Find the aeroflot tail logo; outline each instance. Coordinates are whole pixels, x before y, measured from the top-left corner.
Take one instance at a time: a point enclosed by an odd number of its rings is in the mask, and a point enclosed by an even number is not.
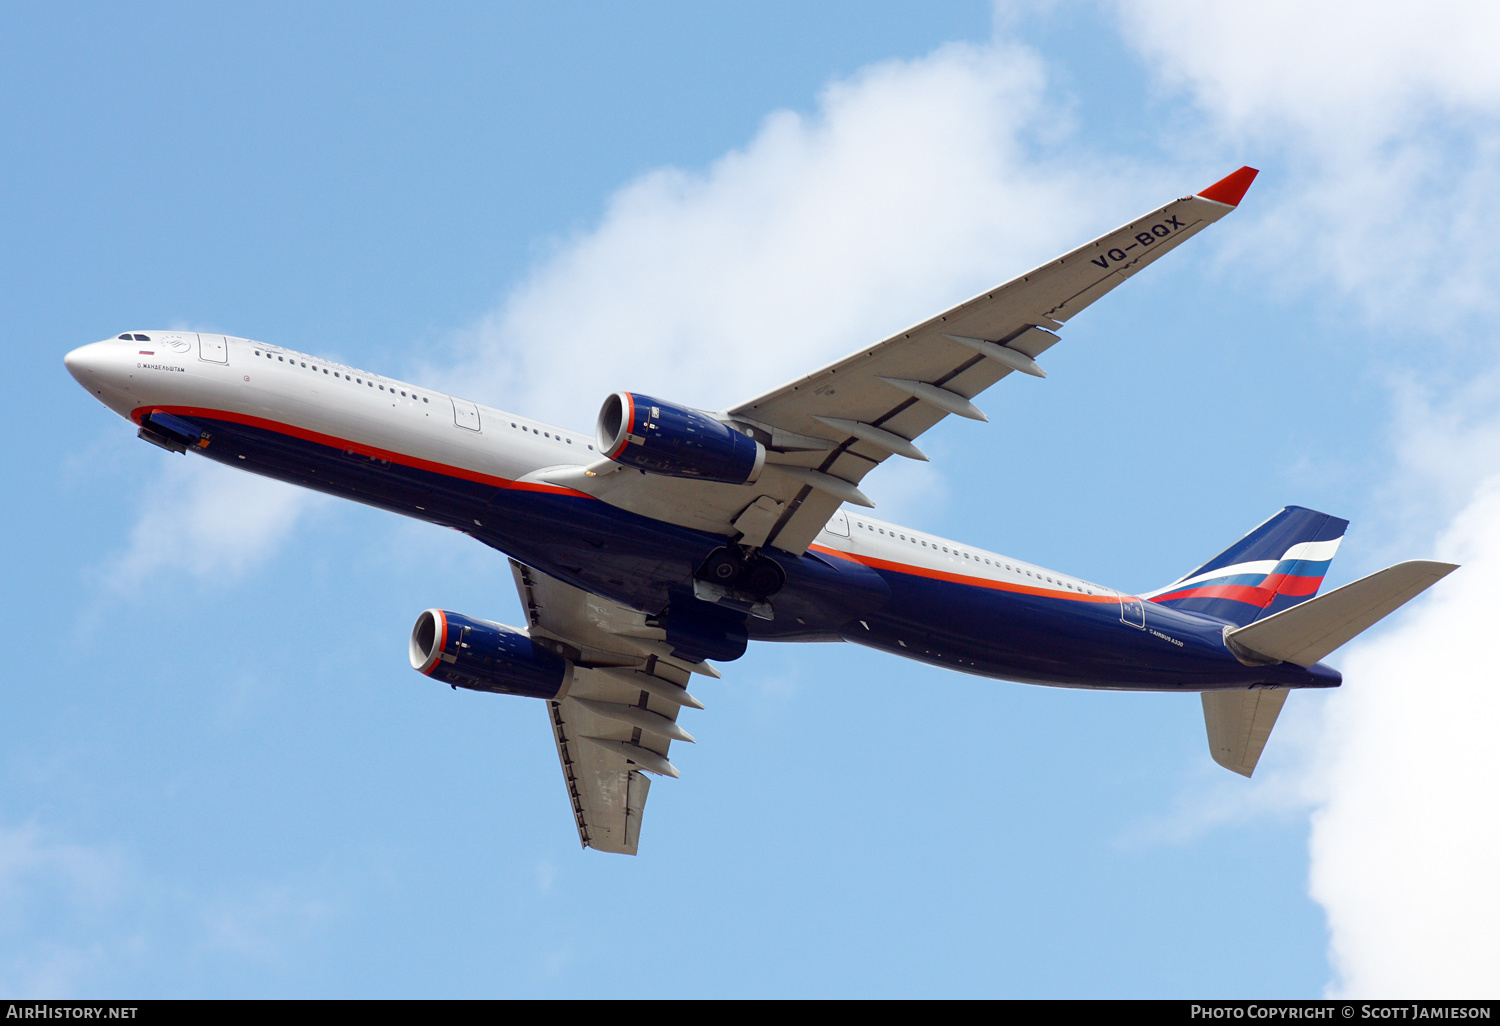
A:
[[[1299,542],[1288,548],[1281,558],[1251,561],[1222,567],[1176,582],[1166,588],[1145,596],[1159,602],[1169,602],[1190,598],[1221,598],[1250,603],[1263,608],[1278,596],[1305,597],[1317,593],[1342,538],[1318,542]]]
[[[1140,256],[1129,251],[1139,248],[1147,248],[1187,227],[1174,215],[1133,236],[1135,241],[1123,248],[1113,247],[1100,257],[1092,258],[1090,262],[1101,268],[1107,268],[1112,263],[1119,263]]]

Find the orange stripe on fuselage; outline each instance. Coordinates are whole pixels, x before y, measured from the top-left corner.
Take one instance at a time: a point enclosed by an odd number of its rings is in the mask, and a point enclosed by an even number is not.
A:
[[[144,414],[158,411],[176,415],[215,419],[255,427],[333,448],[337,448],[427,471],[506,489],[543,492],[589,498],[595,497],[573,489],[542,483],[516,481],[425,459],[261,418],[224,411],[193,407],[152,405],[132,410],[131,419],[139,424]]]
[[[1120,600],[1116,595],[1091,595],[1033,587],[1020,584],[966,575],[866,556],[814,544],[809,549],[824,554],[846,559],[869,567],[955,583],[1034,596],[1092,603],[1114,603]],[[1126,600],[1135,600],[1127,595]]]
[[[150,405],[133,409],[131,420],[138,424],[146,413],[156,411],[182,416],[210,418],[262,429],[333,448],[338,448],[410,467],[505,489],[532,491],[592,499],[596,497],[573,489],[548,484],[518,481],[453,466],[254,416],[199,407]],[[1115,595],[1088,595],[1035,587],[939,570],[861,555],[814,544],[808,549],[879,569],[989,589],[1071,601],[1102,603],[1119,601]],[[444,617],[444,638],[447,625]]]

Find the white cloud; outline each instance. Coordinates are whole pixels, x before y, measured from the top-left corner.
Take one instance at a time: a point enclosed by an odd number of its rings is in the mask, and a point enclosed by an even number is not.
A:
[[[1401,393],[1392,492],[1400,515],[1389,518],[1407,543],[1432,538],[1433,516],[1465,506],[1436,548],[1469,565],[1395,627],[1340,656],[1348,684],[1329,699],[1313,772],[1312,894],[1328,911],[1336,993],[1364,996],[1472,996],[1493,994],[1500,977],[1500,894],[1490,865],[1500,834],[1500,761],[1490,740],[1500,725],[1497,676],[1486,639],[1498,605],[1485,584],[1500,547],[1500,430],[1495,416],[1493,334],[1500,247],[1490,227],[1500,221],[1500,68],[1488,50],[1500,27],[1500,9],[1480,3],[1384,4],[1272,2],[1242,5],[1129,0],[1120,4],[1126,31],[1168,86],[1189,92],[1207,119],[1201,137],[1277,160],[1277,213],[1264,216],[1245,246],[1259,251],[1266,271],[1313,295],[1332,292],[1335,309],[1349,302],[1380,330]]]
[[[1408,134],[1414,124],[1430,123],[1434,114],[1492,114],[1500,100],[1500,65],[1493,60],[1493,41],[1500,33],[1500,8],[1480,0],[1429,0],[1423,3],[1359,0],[1263,0],[1257,4],[1198,3],[1187,0],[1120,0],[1127,35],[1154,64],[1166,83],[1191,89],[1223,133],[1235,139],[1284,137],[1290,130],[1302,136],[1293,145],[1304,151],[1367,149]]]
[[[1188,93],[1208,119],[1201,131],[1186,134],[1189,147],[1217,143],[1237,149],[1266,170],[1269,189],[1280,190],[1274,211],[1258,215],[1259,231],[1240,231],[1237,243],[1289,286],[1329,290],[1355,302],[1372,322],[1424,336],[1463,325],[1499,309],[1492,284],[1500,275],[1500,245],[1491,229],[1500,216],[1500,62],[1493,61],[1489,43],[1500,33],[1500,9],[1491,4],[1448,0],[1423,5],[1326,0],[1320,3],[1273,0],[1256,4],[1207,4],[1160,0],[1122,0],[1119,5],[1125,30],[1167,87]]]
[[[0,828],[0,992],[25,996],[55,996],[73,993],[85,978],[97,972],[109,953],[97,934],[97,923],[120,903],[127,875],[119,853],[61,840],[35,823]],[[70,940],[75,934],[87,939]]]
[[[327,887],[314,888],[282,882],[260,884],[253,891],[222,896],[204,909],[205,948],[222,950],[254,960],[272,962],[284,960],[295,946],[305,942],[334,915],[334,905],[325,892]]]
[[[702,172],[663,168],[625,186],[613,197],[598,228],[567,242],[462,342],[469,356],[450,378],[456,390],[581,426],[589,424],[606,394],[627,387],[710,410],[728,406],[831,361],[1048,258],[1124,211],[1088,179],[1087,161],[1049,160],[1039,134],[1054,133],[1059,113],[1047,104],[1043,63],[1027,49],[998,45],[948,45],[921,59],[879,64],[827,87],[810,115],[781,110],[767,118],[755,139]]]
[[[456,337],[455,365],[422,369],[423,378],[448,381],[454,392],[586,428],[606,394],[626,387],[712,410],[730,405],[829,362],[1032,266],[1135,211],[1119,175],[1096,178],[1079,154],[1047,156],[1066,120],[1046,98],[1044,65],[1032,50],[993,44],[946,46],[921,59],[881,63],[826,87],[813,113],[773,112],[752,141],[701,171],[662,167],[620,188],[597,227],[561,243],[488,319]],[[275,550],[316,497],[299,489],[188,459],[171,465],[151,488],[127,549],[110,574],[120,588],[166,569],[209,578],[234,577]],[[931,468],[891,468],[881,508],[894,509],[916,492],[941,496],[942,482]]]
[[[173,570],[212,580],[232,579],[274,551],[291,532],[302,515],[322,498],[317,493],[221,466],[205,459],[190,456],[170,461],[145,492],[140,515],[132,530],[127,548],[114,563],[106,575],[113,586],[124,592],[154,573]]]
[[[1348,683],[1329,702],[1321,785],[1327,795],[1313,816],[1311,890],[1328,914],[1337,994],[1362,997],[1492,997],[1500,988],[1500,880],[1493,867],[1500,840],[1500,674],[1490,640],[1500,604],[1491,582],[1500,569],[1500,479],[1490,479],[1437,546],[1442,556],[1465,565],[1393,631],[1352,651],[1342,662]]]

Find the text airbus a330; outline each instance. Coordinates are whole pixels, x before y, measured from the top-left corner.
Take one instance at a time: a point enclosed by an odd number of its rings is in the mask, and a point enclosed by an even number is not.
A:
[[[1450,563],[1405,562],[1314,599],[1348,522],[1310,509],[1288,506],[1189,575],[1153,593],[1134,595],[867,515],[862,479],[889,456],[926,460],[914,440],[949,414],[985,421],[973,398],[1012,373],[1045,376],[1036,361],[1071,317],[1237,206],[1257,172],[1245,167],[1196,195],[1184,197],[1001,286],[790,384],[717,414],[626,391],[606,398],[592,437],[277,346],[223,335],[147,330],[84,346],[66,355],[66,366],[81,385],[155,444],[457,529],[508,556],[528,624],[516,628],[437,608],[420,613],[409,640],[412,667],[453,686],[544,700],[580,839],[596,849],[635,854],[651,773],[676,777],[669,745],[693,740],[678,722],[682,708],[704,708],[688,689],[692,673],[720,676],[711,663],[740,657],[749,641],[849,641],[985,677],[1067,687],[1200,692],[1212,758],[1246,777],[1253,771],[1289,689],[1339,686],[1342,677],[1318,660],[1455,569]]]

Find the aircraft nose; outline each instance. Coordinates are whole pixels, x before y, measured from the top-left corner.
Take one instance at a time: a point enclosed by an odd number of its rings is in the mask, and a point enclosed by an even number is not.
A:
[[[81,385],[88,387],[93,384],[104,367],[109,346],[108,342],[97,342],[74,349],[64,356],[64,364],[69,372]]]
[[[92,342],[88,345],[82,345],[63,358],[63,365],[80,385],[92,391],[110,377],[111,366],[118,366],[118,344],[112,339],[102,342]]]

